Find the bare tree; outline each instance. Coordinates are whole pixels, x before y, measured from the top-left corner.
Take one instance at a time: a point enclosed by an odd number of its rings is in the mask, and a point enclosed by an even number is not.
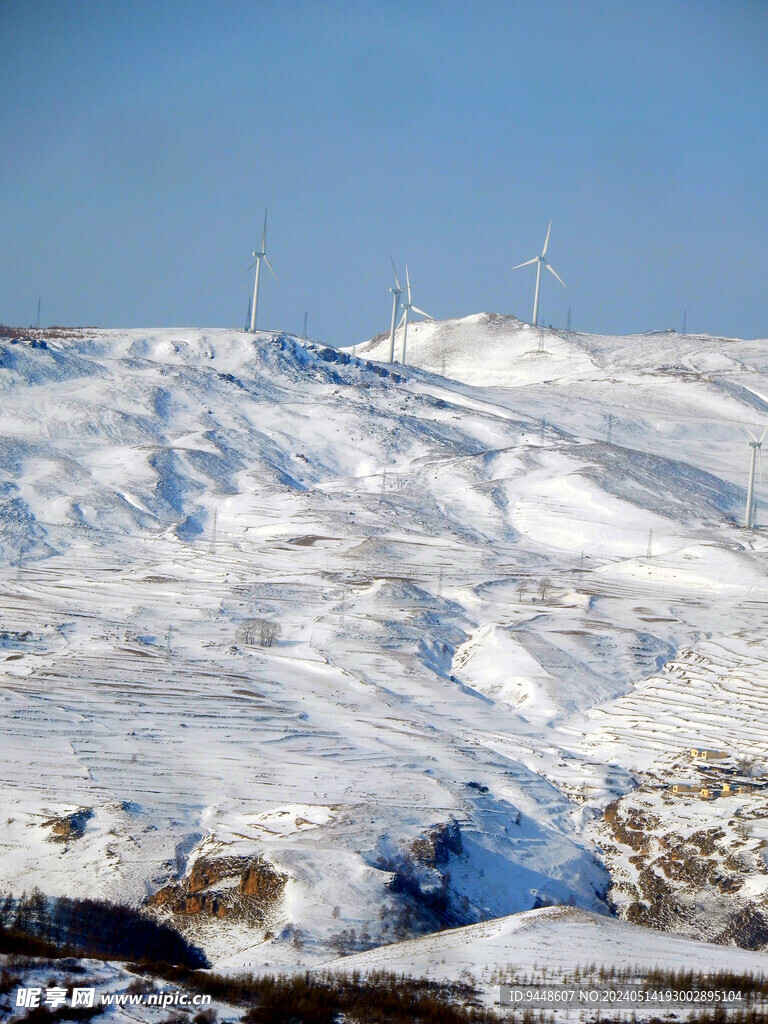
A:
[[[259,627],[259,641],[262,646],[272,646],[277,640],[281,632],[281,627],[278,623],[267,620],[261,620]]]
[[[272,646],[277,640],[281,633],[281,624],[262,618],[252,618],[241,622],[236,635],[240,641],[249,645]]]

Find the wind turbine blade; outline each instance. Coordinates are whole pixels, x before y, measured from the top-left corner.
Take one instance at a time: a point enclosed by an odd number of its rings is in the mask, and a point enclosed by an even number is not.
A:
[[[759,443],[756,436],[755,435],[748,427],[743,427],[743,428],[756,443]]]
[[[391,261],[396,284],[396,290],[399,294],[402,290],[396,270],[393,259],[394,258],[390,257]]]
[[[552,221],[550,220],[545,241],[542,253],[542,257],[546,255],[549,240],[551,231]]]
[[[759,444],[762,444],[763,440],[768,432],[768,427],[766,427],[763,432],[760,438]]]
[[[409,273],[407,263],[406,266],[406,277],[407,299],[407,303],[410,308],[411,302],[411,287],[409,277]]]
[[[275,280],[279,280],[275,272],[270,263],[268,258],[265,253],[263,257],[267,265],[275,278]]]
[[[255,261],[254,263],[249,266],[245,272],[246,273],[247,273],[255,267],[258,261]]]
[[[539,256],[530,260],[515,266],[510,269],[518,269],[538,262]]]
[[[402,326],[407,314],[407,310],[406,309],[403,313],[403,314],[398,323],[397,329],[398,329]]]
[[[262,252],[265,252],[266,233],[267,225],[267,211],[265,208],[265,214],[263,230],[262,241],[262,247],[261,245]]]
[[[433,320],[434,318],[429,314],[418,308],[419,307],[411,306],[412,311],[428,319]]]
[[[547,261],[543,260],[544,264],[549,271],[557,278],[564,287],[566,287],[564,283],[557,273]]]

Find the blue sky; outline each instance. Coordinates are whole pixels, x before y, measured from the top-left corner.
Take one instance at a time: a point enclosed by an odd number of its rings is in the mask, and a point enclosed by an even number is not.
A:
[[[686,308],[688,330],[743,337],[768,337],[768,3],[743,0],[517,0],[476,2],[191,0],[0,0],[0,109],[3,125],[0,164],[0,322],[30,325],[42,297],[42,323],[114,326],[242,326],[252,285],[250,252],[259,244],[264,208],[269,207],[268,253],[280,280],[266,276],[260,297],[259,326],[300,333],[307,308],[310,336],[335,344],[353,344],[389,327],[391,257],[410,268],[415,303],[440,319],[487,310],[531,318],[535,267],[511,272],[512,265],[535,256],[553,219],[549,256],[568,288],[545,275],[539,320],[563,327],[570,306],[575,330],[618,333],[680,326]]]

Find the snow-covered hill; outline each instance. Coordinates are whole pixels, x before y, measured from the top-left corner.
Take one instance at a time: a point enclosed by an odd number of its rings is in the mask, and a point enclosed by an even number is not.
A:
[[[640,928],[573,908],[561,907],[536,910],[374,949],[335,961],[325,967],[332,970],[385,970],[442,980],[452,980],[471,973],[481,990],[497,998],[500,979],[519,984],[526,975],[529,981],[562,981],[576,970],[594,963],[618,970],[633,968],[639,979],[655,967],[676,971],[694,968],[703,974],[726,969],[738,972],[759,974],[765,967],[765,958],[757,953],[698,942],[675,939],[650,929]]]
[[[84,331],[0,341],[0,547],[3,599],[0,743],[3,751],[1,887],[152,903],[226,966],[325,962],[332,954],[551,904],[570,904],[606,916],[611,879],[589,824],[676,743],[688,744],[700,721],[675,688],[638,708],[629,695],[653,691],[662,666],[710,636],[738,660],[765,641],[766,545],[762,532],[741,529],[748,453],[739,424],[759,425],[768,414],[764,345],[670,334],[610,340],[529,328],[510,318],[485,315],[411,327],[408,368],[380,363],[387,341],[345,352],[283,336],[216,330]],[[747,688],[743,712],[716,723],[717,743],[762,761],[767,753]],[[260,617],[282,627],[273,647],[246,644],[243,626]],[[645,742],[657,723],[664,742]]]

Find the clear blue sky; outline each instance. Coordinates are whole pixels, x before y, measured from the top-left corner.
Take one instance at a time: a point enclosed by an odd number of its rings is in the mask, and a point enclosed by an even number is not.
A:
[[[41,296],[43,324],[242,326],[253,279],[244,272],[259,241],[264,208],[269,207],[268,253],[280,280],[265,276],[258,325],[300,333],[306,306],[311,337],[347,345],[389,328],[390,253],[400,269],[410,264],[415,303],[440,318],[491,310],[530,319],[535,268],[509,269],[540,251],[549,218],[553,220],[549,257],[568,287],[545,275],[540,321],[563,327],[569,305],[576,330],[619,333],[681,325],[687,308],[689,330],[744,337],[768,337],[768,3],[743,0],[558,0],[426,2],[419,0],[148,0],[0,0],[0,323],[33,324]]]

